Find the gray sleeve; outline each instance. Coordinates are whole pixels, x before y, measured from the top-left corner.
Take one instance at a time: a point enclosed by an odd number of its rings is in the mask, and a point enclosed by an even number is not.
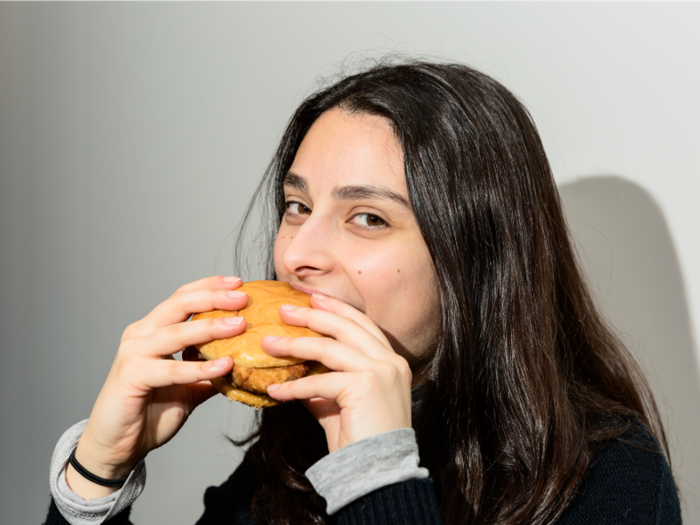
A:
[[[375,490],[388,485],[412,479],[429,477],[428,470],[419,466],[418,449],[414,429],[405,428],[379,434],[348,445],[323,458],[310,467],[305,473],[315,489],[327,502],[327,514],[332,515],[346,505]]]
[[[88,420],[84,420],[74,425],[63,434],[56,445],[51,461],[50,476],[51,493],[58,509],[67,521],[72,525],[99,525],[118,514],[134,502],[141,493],[145,485],[146,477],[145,459],[141,460],[131,472],[125,484],[119,490],[105,497],[90,500],[86,500],[72,492],[65,479],[65,471],[71,451],[76,447],[85,428]]]

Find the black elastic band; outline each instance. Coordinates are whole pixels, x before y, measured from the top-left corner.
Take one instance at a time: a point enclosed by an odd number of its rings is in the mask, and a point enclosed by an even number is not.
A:
[[[77,447],[73,449],[69,459],[70,464],[85,478],[99,485],[109,487],[119,487],[123,486],[128,478],[128,476],[123,478],[110,480],[99,477],[91,473],[80,464],[75,457]]]

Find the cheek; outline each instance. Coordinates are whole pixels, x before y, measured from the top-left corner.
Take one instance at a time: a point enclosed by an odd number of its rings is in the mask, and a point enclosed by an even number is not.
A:
[[[344,268],[354,282],[360,287],[368,291],[394,287],[402,280],[405,274],[404,265],[405,254],[395,251],[379,250],[371,247],[349,246],[338,255],[342,258]]]
[[[371,273],[372,277],[390,283],[395,283],[416,281],[431,275],[432,264],[428,256],[418,249],[409,249],[404,245],[398,245],[389,250],[375,251],[367,251],[357,262],[358,268],[366,268],[368,273]]]
[[[278,232],[275,242],[273,254],[274,264],[277,280],[287,280],[288,275],[283,263],[283,256],[286,249],[289,244],[290,239],[286,232],[284,232],[282,226]]]
[[[368,314],[375,318],[392,319],[392,325],[399,320],[407,320],[406,311],[414,309],[418,305],[422,306],[426,301],[433,290],[434,280],[430,258],[419,250],[407,250],[403,245],[394,250],[387,250],[380,253],[370,250],[358,255],[358,251],[351,255],[353,266],[345,265],[357,287],[365,299]]]

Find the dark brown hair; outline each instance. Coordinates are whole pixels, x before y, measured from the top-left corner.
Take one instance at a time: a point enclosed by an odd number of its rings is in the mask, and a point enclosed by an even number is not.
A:
[[[555,522],[583,479],[598,442],[621,437],[637,420],[645,425],[667,453],[666,441],[654,400],[638,366],[594,306],[574,255],[553,176],[540,139],[528,111],[506,88],[488,76],[464,65],[411,62],[378,66],[343,79],[307,98],[294,114],[254,199],[266,196],[274,210],[267,234],[270,248],[284,210],[283,180],[307,131],[322,113],[332,108],[381,116],[389,121],[402,147],[409,200],[435,267],[441,304],[441,328],[419,412],[414,420],[422,466],[429,468],[445,524],[545,524]],[[327,523],[323,502],[303,475],[306,469],[328,452],[323,431],[299,402],[264,411],[247,453],[259,474],[254,510],[260,519],[272,518],[276,524]],[[271,250],[267,260],[267,278],[275,278]]]

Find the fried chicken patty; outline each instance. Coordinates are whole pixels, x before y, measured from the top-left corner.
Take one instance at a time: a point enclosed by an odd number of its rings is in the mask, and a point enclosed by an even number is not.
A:
[[[248,368],[240,366],[235,366],[230,374],[226,376],[235,388],[245,390],[249,392],[261,394],[267,394],[267,387],[272,384],[295,380],[304,377],[314,369],[316,362],[310,361],[306,361],[297,364],[279,367],[265,368]]]
[[[316,366],[318,362],[312,361],[306,361],[286,366],[266,368],[251,368],[235,365],[231,373],[223,377],[235,388],[258,394],[267,394],[267,387],[272,384],[295,380],[303,377],[310,373]],[[196,348],[192,347],[188,347],[183,353],[183,360],[192,361],[204,361],[206,360]]]

